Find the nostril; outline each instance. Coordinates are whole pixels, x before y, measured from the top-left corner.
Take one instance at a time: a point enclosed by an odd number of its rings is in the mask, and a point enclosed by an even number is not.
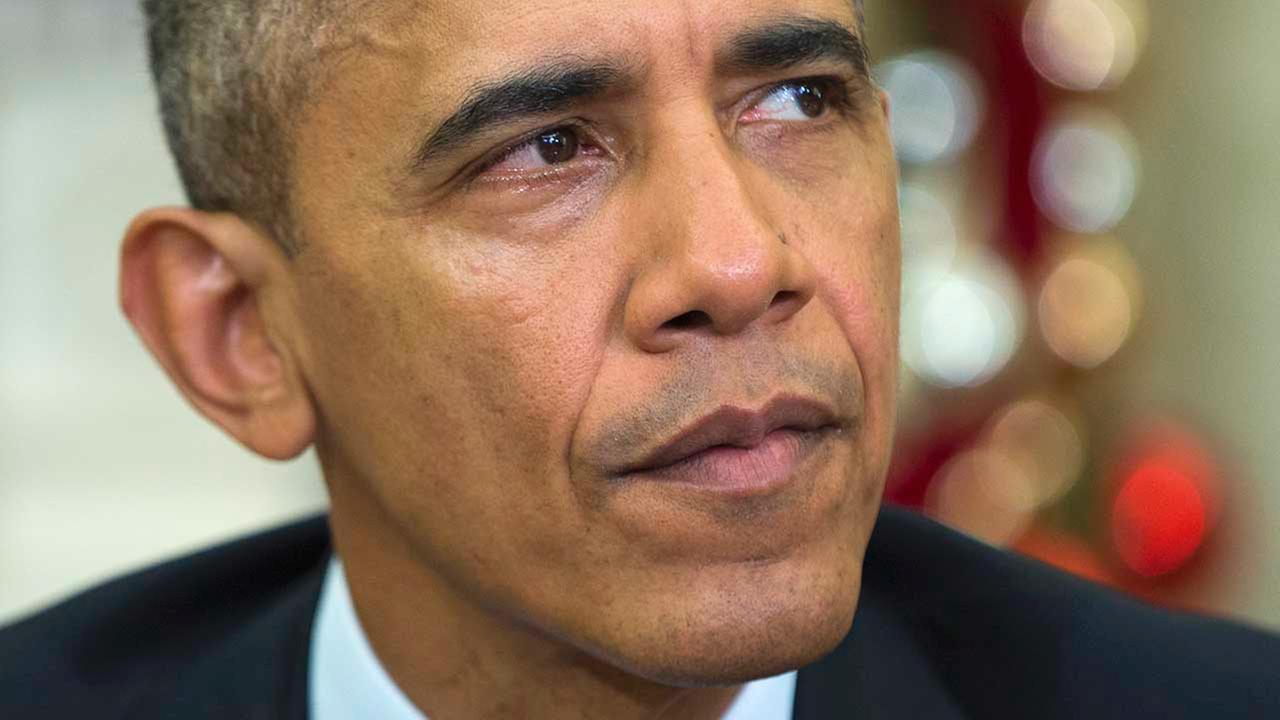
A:
[[[779,291],[774,297],[770,304],[770,307],[775,307],[789,303],[797,299],[799,295],[793,291]]]
[[[690,311],[669,320],[662,327],[669,329],[677,330],[698,328],[707,326],[711,324],[711,318],[705,311]]]

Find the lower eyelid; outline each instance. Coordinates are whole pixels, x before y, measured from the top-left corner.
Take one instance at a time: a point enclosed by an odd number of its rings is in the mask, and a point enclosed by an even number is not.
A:
[[[489,172],[516,157],[531,150],[536,151],[535,144],[538,140],[534,139],[513,147],[505,151],[494,160],[486,164],[480,169],[479,173]]]
[[[502,185],[517,186],[523,189],[534,189],[538,186],[549,186],[560,183],[578,182],[595,170],[591,167],[584,167],[584,165],[594,166],[599,164],[596,160],[598,156],[593,155],[583,161],[547,166],[539,171],[516,171],[478,174],[467,182],[467,187],[477,189],[488,186],[500,191]]]

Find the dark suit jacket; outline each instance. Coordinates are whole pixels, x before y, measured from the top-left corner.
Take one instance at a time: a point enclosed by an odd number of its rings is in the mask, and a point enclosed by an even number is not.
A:
[[[884,510],[868,547],[861,599],[851,633],[829,657],[799,672],[795,718],[1088,718],[1280,718],[1280,639],[1236,625],[1153,609],[1032,562],[994,550],[905,511]],[[5,720],[211,718],[303,720],[307,714],[307,673],[310,630],[329,551],[327,522],[322,516],[245,539],[109,582],[0,632],[0,717]]]

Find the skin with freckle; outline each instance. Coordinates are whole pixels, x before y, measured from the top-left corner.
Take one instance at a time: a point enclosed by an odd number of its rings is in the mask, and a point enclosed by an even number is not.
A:
[[[715,717],[742,683],[820,659],[846,635],[857,604],[862,556],[878,510],[894,421],[899,253],[896,177],[882,95],[839,63],[824,60],[763,72],[724,72],[714,61],[731,37],[781,18],[823,18],[858,32],[849,0],[656,1],[396,0],[360,19],[324,53],[324,69],[293,129],[291,216],[305,248],[272,282],[283,289],[262,307],[263,321],[307,389],[316,414],[315,442],[332,498],[331,523],[363,627],[391,676],[430,717],[506,717],[590,717]],[[804,447],[793,481],[771,494],[729,499],[675,483],[637,481],[618,472],[682,428],[724,405],[755,410],[783,395],[815,399],[831,408],[840,425]],[[503,123],[411,172],[405,160],[476,84],[529,63],[558,57],[622,59],[634,76],[632,83],[556,116]],[[522,140],[572,122],[576,147],[549,155]],[[834,76],[848,92],[820,83],[791,91],[780,82]]]

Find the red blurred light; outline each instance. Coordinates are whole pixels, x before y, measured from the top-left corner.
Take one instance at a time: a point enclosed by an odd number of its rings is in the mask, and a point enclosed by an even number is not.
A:
[[[1204,494],[1204,481],[1178,457],[1181,453],[1159,453],[1141,462],[1124,477],[1114,500],[1112,520],[1113,539],[1119,556],[1135,572],[1148,578],[1164,575],[1183,567],[1203,543],[1210,521],[1208,504]]]

